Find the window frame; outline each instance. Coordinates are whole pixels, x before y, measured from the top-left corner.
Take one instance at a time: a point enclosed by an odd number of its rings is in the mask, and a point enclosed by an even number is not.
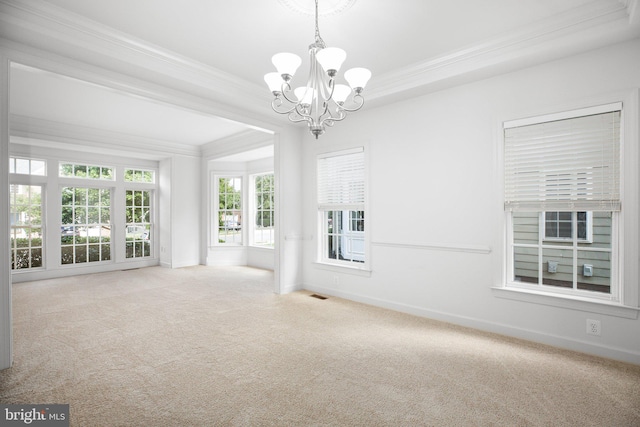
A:
[[[246,182],[245,175],[240,173],[231,173],[227,174],[213,174],[214,195],[213,200],[213,207],[211,219],[212,237],[211,246],[236,247],[245,246],[246,239],[245,238],[246,229],[245,225],[246,211],[246,204],[244,196],[246,192]],[[240,205],[239,209],[224,209],[224,211],[240,211],[239,231],[240,237],[240,242],[221,242],[220,225],[220,221],[219,216],[221,211],[220,206],[220,179],[240,179]]]
[[[573,217],[571,220],[571,237],[564,237],[548,236],[546,226],[548,221],[546,217],[546,213],[561,213],[561,211],[541,211],[540,226],[543,241],[554,242],[571,242],[573,239],[573,234],[575,231]],[[581,243],[593,243],[593,211],[575,211],[578,213],[584,212],[586,215],[585,223],[586,233],[586,238],[581,238],[577,235],[577,240]],[[576,221],[580,221],[577,218]]]
[[[248,204],[250,215],[247,230],[249,235],[248,244],[253,247],[265,249],[274,249],[275,245],[275,175],[273,171],[269,171],[267,172],[263,172],[251,174],[249,176],[250,189],[249,194]],[[257,244],[255,241],[255,235],[258,229],[257,222],[257,217],[260,212],[271,212],[271,233],[272,238],[268,244]],[[271,198],[271,209],[267,210],[260,210],[257,203],[258,192],[256,187],[257,183],[256,182],[258,177],[263,177],[266,176],[271,176],[273,180],[273,184],[270,192],[262,192],[262,194],[270,194]]]
[[[46,268],[47,255],[46,257],[47,235],[46,210],[46,185],[43,183],[36,183],[32,182],[26,183],[20,183],[11,181],[9,192],[10,198],[9,206],[13,205],[13,193],[11,187],[15,186],[40,187],[40,216],[41,222],[38,228],[40,229],[40,237],[41,241],[40,246],[33,247],[31,237],[29,237],[29,244],[28,248],[21,248],[26,249],[30,252],[34,249],[40,249],[40,265],[36,267],[31,266],[32,262],[32,255],[30,254],[29,261],[29,267],[15,268],[13,262],[10,268],[12,274],[17,273],[22,273],[43,270]],[[15,263],[17,253],[20,249],[12,244],[10,247],[10,254]],[[13,229],[19,226],[10,225],[10,243],[14,236]],[[33,228],[31,224],[23,226],[29,228]]]
[[[103,165],[81,162],[66,161],[60,160],[58,163],[58,178],[63,179],[70,179],[87,180],[91,182],[102,182],[113,183],[117,182],[117,168],[110,165]],[[92,177],[87,175],[83,176],[77,176],[75,172],[77,167],[83,167],[87,169],[94,167],[100,168],[100,173],[99,177]],[[74,171],[73,175],[67,175],[63,174],[62,169],[64,165],[69,165],[73,166]],[[111,171],[110,175],[103,175],[103,168]]]
[[[60,219],[59,226],[61,231],[64,226],[70,226],[74,228],[73,232],[74,242],[71,244],[62,244],[62,233],[59,234],[59,250],[58,267],[63,269],[68,268],[76,268],[89,265],[107,264],[116,262],[115,237],[116,237],[114,223],[114,199],[116,192],[114,186],[104,185],[91,185],[96,182],[110,183],[110,181],[93,179],[89,179],[82,183],[66,183],[60,182],[59,187],[58,195],[60,202]],[[87,246],[87,252],[91,242],[81,243],[75,243],[75,229],[77,226],[75,220],[75,214],[73,214],[73,221],[71,225],[63,223],[62,214],[63,209],[70,206],[75,209],[76,204],[66,205],[62,203],[63,192],[65,188],[76,189],[87,189],[87,199],[89,190],[108,191],[109,195],[109,221],[110,229],[108,246],[109,246],[109,259],[102,259],[102,248],[100,248],[100,259],[91,261],[88,252],[85,262],[76,262],[75,253],[76,246]],[[73,247],[73,262],[63,263],[63,248]],[[90,224],[87,217],[87,222],[82,224],[88,229]],[[102,236],[100,235],[100,240],[97,244],[103,247]],[[101,227],[106,223],[100,222],[99,225]],[[91,206],[86,202],[87,209]],[[98,205],[101,210],[103,205]],[[92,236],[86,235],[87,239]]]
[[[619,276],[618,226],[619,218],[618,212],[611,212],[611,239],[610,248],[602,247],[591,248],[583,245],[589,245],[593,243],[572,238],[568,240],[545,241],[543,237],[542,215],[536,215],[538,219],[538,238],[536,243],[529,243],[515,242],[513,219],[514,212],[507,212],[509,224],[507,246],[507,271],[505,285],[508,288],[520,289],[589,299],[596,301],[606,301],[619,302],[620,287]],[[581,286],[596,285],[600,284],[579,281],[580,269],[578,264],[580,252],[610,253],[611,261],[609,268],[610,272],[610,289],[609,293],[578,288]],[[551,281],[557,280],[545,276],[545,258],[554,258],[550,255],[545,255],[545,251],[571,251],[571,288],[547,283],[544,280]],[[536,265],[537,271],[536,282],[531,281],[517,280],[516,267],[515,248],[527,248],[536,250]]]
[[[48,169],[49,161],[40,157],[33,157],[16,153],[9,155],[9,181],[10,185],[9,192],[11,198],[11,186],[15,185],[22,186],[36,186],[40,187],[41,195],[41,223],[40,227],[41,231],[41,266],[37,267],[22,268],[18,269],[10,268],[11,274],[17,274],[21,275],[39,271],[43,271],[47,269],[49,240],[47,222],[47,212],[49,208],[48,204],[47,193],[49,176],[48,175]],[[27,161],[28,165],[29,173],[19,173],[16,166],[17,160]],[[35,173],[32,166],[34,161],[43,163],[43,173]],[[10,247],[10,255],[14,253],[14,248]],[[8,204],[11,205],[11,199]],[[29,248],[32,248],[31,243]]]
[[[628,91],[621,91],[576,102],[534,110],[522,110],[516,115],[506,116],[494,122],[496,141],[501,142],[495,145],[497,163],[494,178],[497,186],[503,187],[505,182],[504,163],[505,159],[504,144],[504,124],[516,117],[533,117],[540,118],[559,115],[548,111],[570,112],[584,109],[584,105],[602,105],[614,103],[622,103],[623,107],[620,126],[621,180],[621,204],[628,207],[619,212],[618,225],[612,232],[618,237],[618,254],[616,263],[619,274],[618,280],[620,297],[618,301],[602,300],[558,293],[544,292],[538,290],[507,286],[509,267],[513,262],[512,253],[509,249],[509,243],[514,238],[508,231],[512,229],[511,216],[504,208],[504,194],[497,199],[500,212],[498,216],[503,232],[496,236],[495,244],[501,256],[495,257],[494,268],[496,281],[491,288],[494,296],[503,299],[550,306],[631,319],[636,319],[640,313],[640,268],[637,264],[637,258],[640,254],[640,246],[636,237],[640,231],[640,211],[632,207],[640,194],[640,173],[638,169],[638,158],[640,158],[640,148],[635,144],[625,144],[625,141],[638,141],[639,133],[637,116],[640,110],[640,89],[635,89]]]
[[[337,268],[343,271],[362,272],[370,275],[371,267],[371,258],[370,229],[371,219],[368,194],[369,190],[369,151],[364,144],[347,148],[317,153],[315,163],[316,169],[315,173],[316,185],[316,227],[319,238],[317,239],[315,263],[320,267]],[[320,180],[319,159],[353,154],[362,152],[363,160],[363,174],[362,178],[363,192],[363,202],[354,204],[334,205],[324,206],[320,199]],[[351,228],[351,212],[363,212],[362,222],[363,228],[362,232],[362,242],[364,254],[362,261],[352,259],[344,260],[329,257],[329,238],[332,233],[329,229],[328,212],[336,212],[347,213],[347,223]],[[353,230],[347,230],[346,234],[350,234]]]
[[[47,161],[42,159],[22,156],[9,156],[9,171],[10,175],[18,175],[29,176],[46,177],[47,175]],[[18,168],[17,165],[18,161],[27,161],[29,164],[28,168],[29,172],[27,173],[18,172]],[[39,162],[43,164],[43,169],[42,173],[34,173],[33,166],[33,162]]]
[[[150,185],[146,186],[134,181],[138,185],[130,186],[131,182],[125,182],[124,195],[125,200],[123,205],[125,213],[124,226],[125,238],[124,261],[136,261],[155,258],[155,218],[155,191],[151,183],[144,183]],[[148,205],[139,205],[140,209],[148,208],[149,215],[147,222],[128,222],[126,212],[128,208],[136,209],[139,206],[135,204],[135,192],[148,193]],[[148,227],[148,231],[147,238],[127,240],[128,229],[132,226],[137,226]],[[143,248],[143,255],[139,256],[135,256],[135,245],[141,241]],[[127,192],[134,191],[134,205],[127,205]],[[128,257],[127,245],[133,242],[133,256]],[[144,250],[145,242],[149,248],[149,255],[144,255]]]

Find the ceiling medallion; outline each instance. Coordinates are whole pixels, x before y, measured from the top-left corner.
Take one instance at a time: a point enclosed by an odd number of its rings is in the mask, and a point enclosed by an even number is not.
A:
[[[335,15],[343,12],[351,7],[357,0],[324,0],[318,9],[318,13],[320,16]],[[315,5],[313,0],[277,0],[285,7],[293,11],[304,15],[313,16],[315,15]]]

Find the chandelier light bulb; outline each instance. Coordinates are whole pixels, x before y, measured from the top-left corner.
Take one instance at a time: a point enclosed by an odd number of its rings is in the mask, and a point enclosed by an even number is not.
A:
[[[309,73],[306,85],[293,89],[292,80],[302,61],[299,56],[291,53],[278,53],[272,57],[272,61],[278,71],[263,76],[273,95],[271,106],[276,113],[286,115],[291,122],[296,123],[302,122],[306,123],[311,133],[316,139],[336,123],[345,119],[348,114],[360,110],[364,104],[363,90],[372,73],[366,68],[354,68],[347,71],[344,75],[350,86],[336,83],[336,76],[347,56],[344,50],[334,47],[327,47],[320,35],[318,24],[318,0],[315,0],[315,40],[309,47]],[[311,0],[293,0],[309,2]]]
[[[316,58],[326,73],[327,72],[332,78],[339,70],[342,64],[346,58],[346,52],[339,48],[333,47],[329,47],[321,50],[316,54]]]
[[[297,55],[290,53],[277,53],[272,58],[272,62],[276,68],[278,73],[284,78],[284,76],[289,76],[289,78],[293,76],[302,62],[301,58]]]
[[[371,76],[371,72],[365,68],[353,68],[346,71],[344,75],[345,78],[351,87],[353,89],[357,92],[361,92],[366,85]]]
[[[336,84],[334,88],[333,93],[332,99],[336,101],[340,105],[345,102],[347,98],[350,94],[352,90],[349,86],[341,84]]]
[[[282,88],[281,88],[283,81],[281,75],[277,72],[273,72],[265,74],[264,79],[268,86],[271,92],[275,94],[281,92]]]

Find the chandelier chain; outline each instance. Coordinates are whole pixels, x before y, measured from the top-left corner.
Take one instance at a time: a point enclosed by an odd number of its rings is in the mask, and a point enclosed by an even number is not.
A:
[[[321,44],[323,45],[324,43],[320,35],[319,29],[318,8],[318,0],[315,0],[315,41],[317,44]]]

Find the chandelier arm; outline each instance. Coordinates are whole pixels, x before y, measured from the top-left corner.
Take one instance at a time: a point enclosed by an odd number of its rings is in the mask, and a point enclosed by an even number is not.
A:
[[[299,104],[299,101],[297,100],[294,101],[287,96],[287,92],[291,93],[292,92],[291,87],[289,83],[285,81],[284,80],[281,89],[281,94],[285,100],[292,104]]]
[[[355,94],[352,99],[355,102],[360,104],[355,107],[351,108],[340,106],[340,110],[343,110],[347,112],[354,112],[359,110],[363,107],[364,103],[364,97],[360,94]]]
[[[278,109],[278,108],[283,106],[284,104],[283,99],[278,96],[272,101],[271,106],[273,110],[274,111],[279,114],[288,114],[292,112],[296,107],[296,105],[293,105],[290,109],[286,110],[283,111]]]
[[[322,125],[333,126],[336,122],[344,120],[346,118],[347,114],[344,110],[340,109],[335,111],[338,113],[338,116],[334,116],[334,115],[330,113],[330,115],[322,120],[320,124]]]
[[[289,120],[294,123],[302,122],[304,121],[309,122],[309,118],[304,116],[300,116],[299,113],[297,118],[295,115],[296,113],[297,115],[297,111],[293,112],[292,111],[288,117]]]
[[[311,111],[307,112],[305,111],[307,107],[305,107],[299,103],[295,106],[295,113],[302,119],[296,120],[296,122],[305,121],[311,125],[313,123],[313,119],[310,114]]]

